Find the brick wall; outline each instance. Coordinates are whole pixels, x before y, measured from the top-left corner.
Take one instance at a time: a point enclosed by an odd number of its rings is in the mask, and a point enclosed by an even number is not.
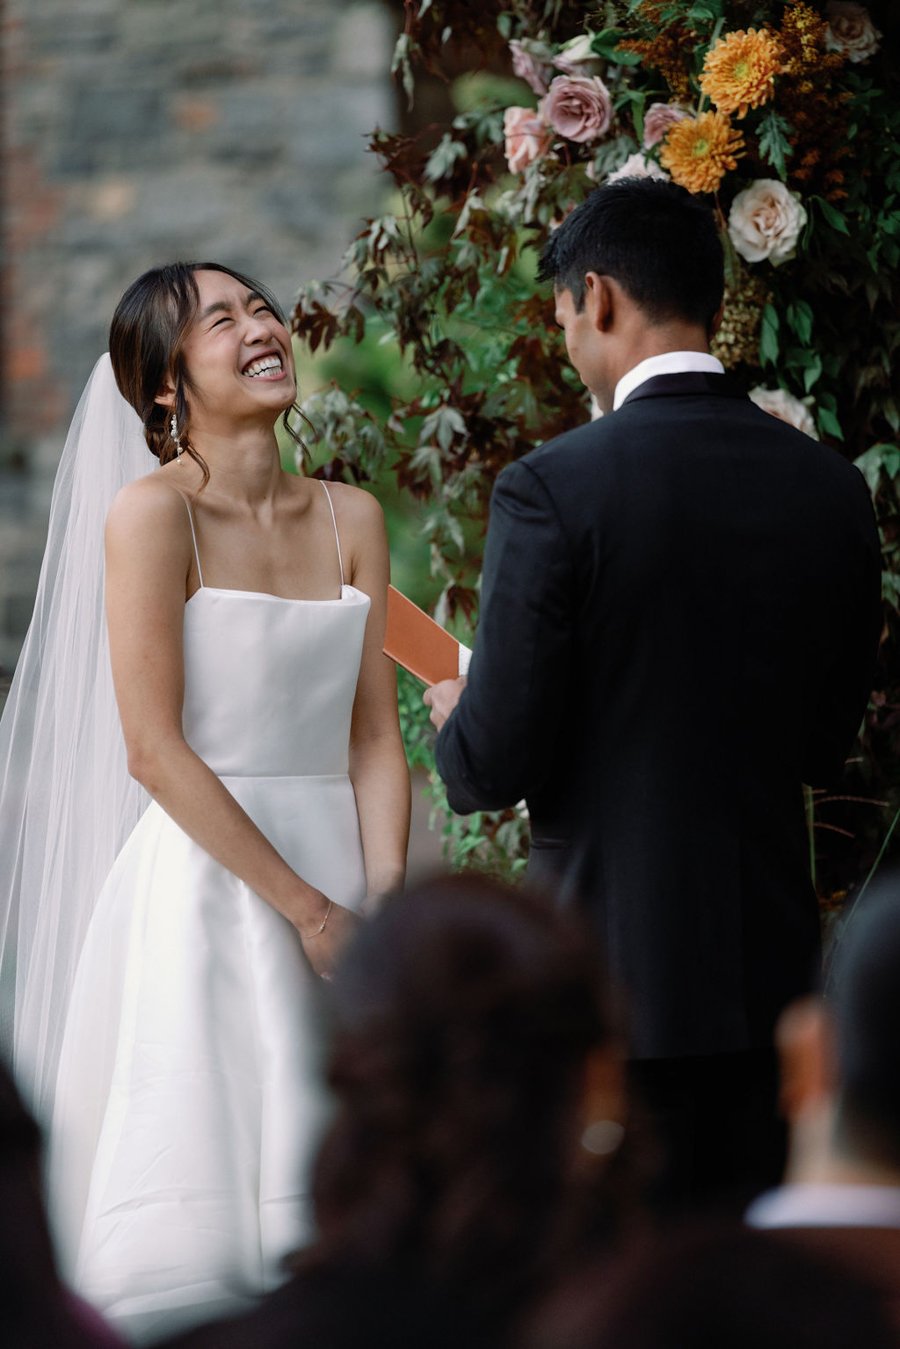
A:
[[[48,501],[48,485],[75,400],[104,342],[111,311],[125,286],[146,267],[175,258],[211,258],[259,275],[288,307],[301,281],[332,274],[360,216],[374,212],[379,191],[374,160],[365,153],[365,132],[395,122],[394,95],[388,76],[397,9],[375,0],[2,0],[4,66],[3,311],[0,364],[4,374],[0,474],[0,667],[14,660],[36,577]]]

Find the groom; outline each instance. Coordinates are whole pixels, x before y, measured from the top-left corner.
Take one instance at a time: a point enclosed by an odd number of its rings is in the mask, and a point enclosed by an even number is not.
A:
[[[554,232],[543,255],[541,277],[552,281],[570,361],[605,413],[508,465],[495,483],[484,562],[481,617],[468,680],[446,681],[425,694],[438,729],[436,762],[456,813],[508,807],[525,797],[533,826],[529,876],[587,911],[627,1008],[634,1080],[669,1157],[660,1196],[673,1204],[776,1178],[783,1154],[771,1033],[780,1010],[814,980],[820,940],[801,784],[821,785],[838,772],[865,709],[879,632],[879,546],[868,492],[860,473],[836,453],[759,409],[730,380],[707,350],[723,298],[723,255],[712,214],[700,201],[667,181],[630,178],[598,189]]]

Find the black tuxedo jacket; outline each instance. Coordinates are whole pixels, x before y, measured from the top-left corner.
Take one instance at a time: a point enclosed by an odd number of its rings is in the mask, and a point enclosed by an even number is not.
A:
[[[652,378],[635,390],[618,411],[550,442],[503,470],[495,485],[484,561],[482,610],[467,688],[436,742],[437,765],[455,812],[504,807],[526,798],[533,828],[529,875],[589,910],[614,979],[626,996],[634,1056],[651,1058],[735,1051],[767,1044],[779,1010],[813,981],[818,951],[818,914],[810,877],[801,783],[822,785],[839,770],[865,710],[881,621],[879,544],[868,490],[860,473],[836,453],[757,408],[725,375],[687,373]]]

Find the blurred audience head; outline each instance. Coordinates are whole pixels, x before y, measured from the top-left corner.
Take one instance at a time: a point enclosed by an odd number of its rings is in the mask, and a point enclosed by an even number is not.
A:
[[[864,899],[848,921],[833,954],[827,998],[806,1000],[787,1010],[779,1028],[784,1108],[792,1129],[790,1180],[836,1180],[900,1184],[900,993],[900,873],[895,872]]]
[[[570,1278],[539,1311],[532,1332],[524,1337],[523,1349],[846,1349],[849,1345],[886,1349],[897,1342],[872,1290],[778,1237],[739,1227],[685,1228],[647,1239],[614,1262],[587,1265]]]
[[[40,1167],[41,1140],[39,1130],[23,1105],[7,1067],[0,1060],[0,1344],[25,1349],[86,1349],[119,1344],[119,1340],[85,1307],[67,1292],[59,1281],[41,1194]]]
[[[495,1306],[520,1303],[559,1254],[616,1226],[615,1177],[628,1171],[621,1152],[624,1112],[620,1063],[593,942],[579,924],[539,899],[472,874],[428,881],[391,900],[353,942],[335,979],[335,1025],[328,1077],[338,1106],[317,1167],[314,1192],[321,1254],[368,1261],[413,1261],[424,1273]]]
[[[833,1006],[837,1089],[836,1097],[835,1141],[841,1152],[896,1172],[900,1178],[900,949],[900,873],[892,878],[848,925],[847,935],[835,959]]]

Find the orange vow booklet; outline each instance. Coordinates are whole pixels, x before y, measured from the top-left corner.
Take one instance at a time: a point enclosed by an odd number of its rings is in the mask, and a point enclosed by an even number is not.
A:
[[[471,650],[458,641],[427,614],[393,586],[389,585],[384,653],[429,686],[446,679],[456,678],[467,673]]]

